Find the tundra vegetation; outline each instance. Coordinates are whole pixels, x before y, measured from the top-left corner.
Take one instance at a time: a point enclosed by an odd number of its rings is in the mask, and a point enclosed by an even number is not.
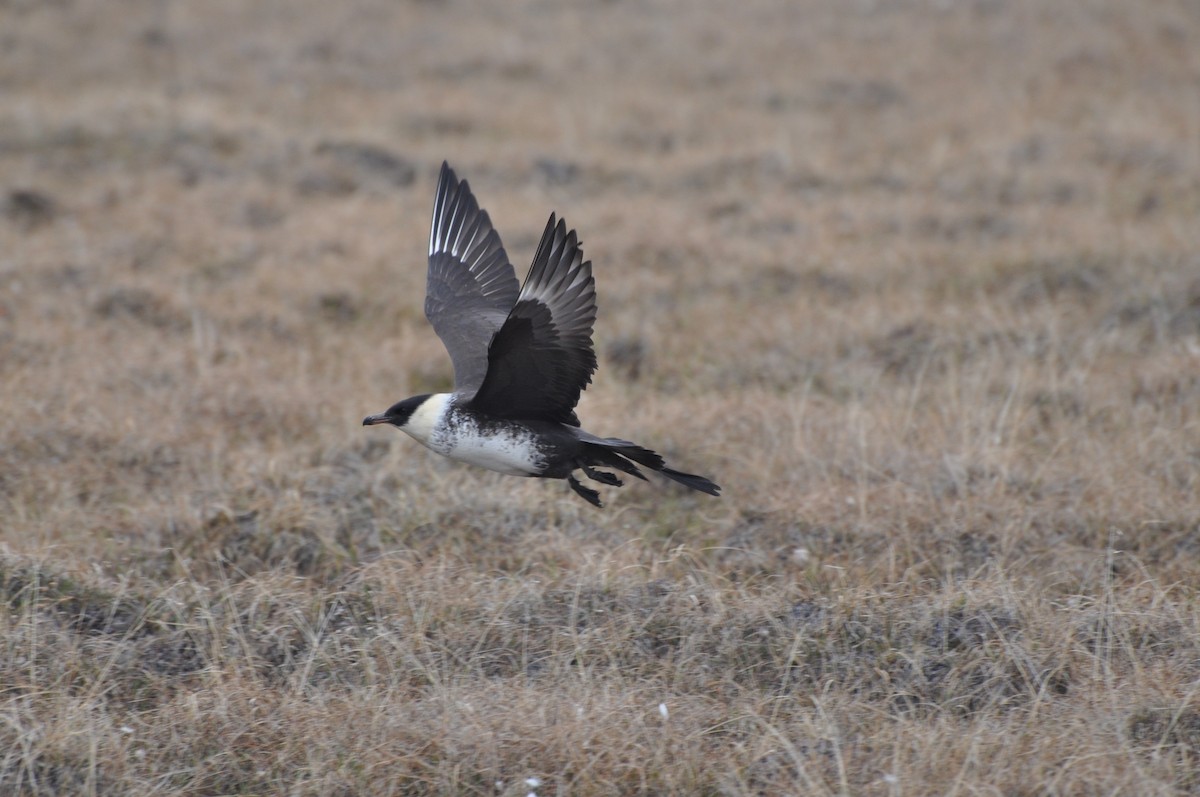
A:
[[[0,2],[0,793],[16,795],[632,795],[1197,794],[1200,781],[1200,15],[1187,0],[805,2],[641,0],[605,3],[291,2]],[[599,512],[554,483],[509,478],[445,461],[389,429],[361,429],[361,417],[402,396],[448,388],[451,364],[421,312],[431,193],[442,158],[470,179],[522,276],[551,209],[579,230],[598,281],[600,369],[579,410],[589,430],[634,438],[725,487],[718,500],[659,481],[626,485]]]

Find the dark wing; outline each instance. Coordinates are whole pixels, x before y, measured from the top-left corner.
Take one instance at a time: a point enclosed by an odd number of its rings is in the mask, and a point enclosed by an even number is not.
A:
[[[539,419],[579,426],[573,408],[598,365],[591,338],[596,312],[594,284],[590,261],[584,262],[577,236],[551,214],[529,272],[516,303],[488,349],[487,374],[471,404],[478,410],[497,417],[528,420]]]
[[[486,211],[480,209],[466,180],[458,181],[453,170],[443,161],[436,194],[430,236],[425,311],[426,316],[448,351],[454,367],[456,392],[474,392],[483,381],[488,368],[488,345],[503,323],[516,302],[520,287],[506,253]]]

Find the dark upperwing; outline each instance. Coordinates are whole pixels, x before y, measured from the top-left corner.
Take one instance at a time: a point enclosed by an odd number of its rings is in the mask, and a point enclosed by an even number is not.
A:
[[[591,338],[596,314],[595,293],[590,261],[585,261],[575,232],[551,214],[519,297],[488,348],[486,377],[470,404],[476,409],[495,417],[530,420],[548,420],[576,426],[580,424],[573,410],[598,365]]]

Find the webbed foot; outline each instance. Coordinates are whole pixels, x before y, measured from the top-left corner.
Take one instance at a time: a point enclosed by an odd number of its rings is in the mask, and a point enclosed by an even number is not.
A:
[[[581,468],[587,477],[603,484],[616,487],[622,486],[623,482],[613,474],[606,472],[596,470],[587,465],[582,465]]]
[[[572,490],[591,504],[597,507],[603,507],[598,491],[588,488],[583,485],[572,475],[568,475],[566,479]]]

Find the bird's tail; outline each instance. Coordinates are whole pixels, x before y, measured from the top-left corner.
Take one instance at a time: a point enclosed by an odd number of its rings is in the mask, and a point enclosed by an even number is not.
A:
[[[655,452],[627,441],[615,438],[598,438],[588,441],[588,453],[593,465],[610,467],[644,480],[644,476],[633,462],[657,472],[670,479],[691,489],[719,497],[721,488],[714,482],[704,477],[675,470],[667,467],[662,456]]]

